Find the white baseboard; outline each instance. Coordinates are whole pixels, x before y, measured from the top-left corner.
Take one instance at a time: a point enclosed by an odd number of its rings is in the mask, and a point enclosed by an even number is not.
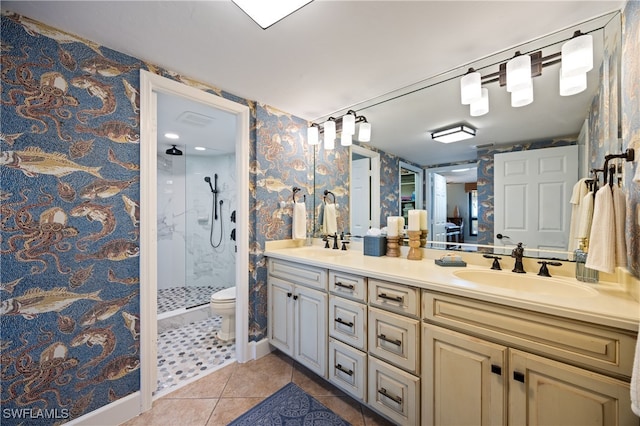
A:
[[[77,426],[115,426],[127,421],[139,415],[141,406],[141,393],[139,391],[122,398],[109,404],[68,422],[66,425]]]
[[[257,342],[249,342],[248,347],[249,352],[250,356],[250,360],[255,360],[267,355],[274,350],[273,349],[266,338],[265,338]]]

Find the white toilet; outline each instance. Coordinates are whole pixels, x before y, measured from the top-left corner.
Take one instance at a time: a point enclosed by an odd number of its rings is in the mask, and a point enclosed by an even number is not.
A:
[[[236,286],[227,288],[212,294],[210,302],[210,307],[212,315],[220,315],[222,319],[221,329],[218,333],[218,339],[225,341],[235,339],[235,315],[236,293]]]

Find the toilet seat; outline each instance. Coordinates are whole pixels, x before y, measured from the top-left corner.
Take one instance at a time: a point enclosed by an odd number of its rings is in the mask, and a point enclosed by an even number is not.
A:
[[[212,294],[211,298],[211,302],[216,303],[235,301],[236,295],[236,289],[235,287],[236,286],[224,289]]]

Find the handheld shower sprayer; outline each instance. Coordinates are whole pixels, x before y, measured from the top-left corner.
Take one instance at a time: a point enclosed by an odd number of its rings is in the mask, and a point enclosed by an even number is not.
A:
[[[208,183],[210,188],[213,195],[212,212],[214,217],[214,221],[211,225],[210,242],[211,246],[215,248],[219,247],[222,241],[222,220],[220,223],[220,239],[217,244],[214,244],[213,239],[213,234],[214,222],[218,220],[219,217],[218,212],[218,207],[222,213],[223,200],[218,201],[218,194],[219,192],[217,183],[218,175],[214,173],[214,184],[211,183],[211,177],[208,176],[204,177],[204,181]]]
[[[211,192],[213,193],[217,192],[216,191],[212,185],[211,180],[212,179],[208,176],[207,175],[204,179],[204,181],[208,183],[211,189]],[[217,181],[217,175],[214,175],[216,179]]]

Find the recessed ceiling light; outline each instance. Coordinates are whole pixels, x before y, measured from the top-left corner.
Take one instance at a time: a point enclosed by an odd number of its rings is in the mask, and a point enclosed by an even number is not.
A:
[[[167,139],[171,139],[175,140],[179,139],[179,135],[175,133],[173,133],[167,132],[169,133],[165,133],[164,135]]]
[[[301,8],[313,0],[274,0],[270,1],[266,0],[231,0],[261,27],[265,29]]]
[[[200,151],[205,151],[206,149],[205,147],[197,146],[193,149]]]

